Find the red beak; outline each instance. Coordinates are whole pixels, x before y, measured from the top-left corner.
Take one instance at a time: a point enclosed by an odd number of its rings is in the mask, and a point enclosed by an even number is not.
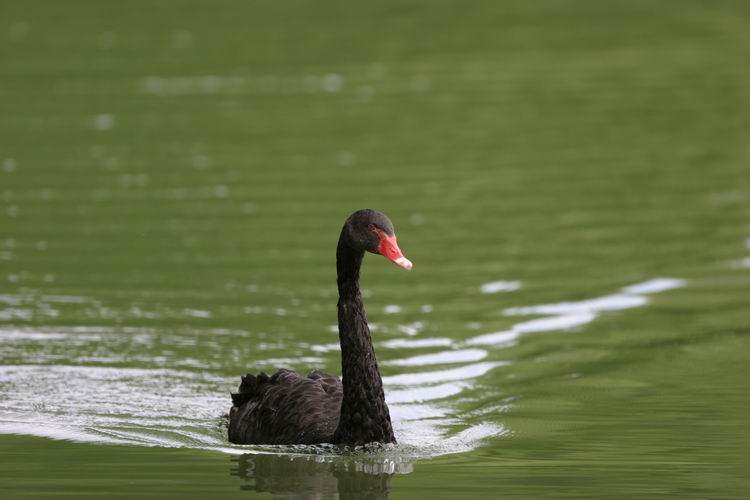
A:
[[[412,269],[413,265],[402,253],[397,244],[396,236],[389,236],[378,230],[378,235],[380,239],[380,243],[378,247],[379,253],[401,267],[408,270]]]

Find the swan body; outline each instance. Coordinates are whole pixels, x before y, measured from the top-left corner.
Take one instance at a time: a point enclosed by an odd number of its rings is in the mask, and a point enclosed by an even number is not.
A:
[[[359,273],[365,251],[382,255],[405,269],[411,269],[412,263],[403,256],[397,244],[392,223],[384,214],[370,209],[354,212],[344,224],[337,247],[338,325],[341,348],[343,381],[334,376],[315,370],[305,377],[287,369],[281,369],[270,377],[264,373],[244,375],[238,391],[232,395],[228,435],[231,442],[241,444],[309,444],[330,443],[355,446],[371,443],[395,443],[389,412],[384,396],[381,379],[359,288]]]
[[[289,369],[281,369],[270,377],[263,373],[256,376],[249,374],[243,377],[238,394],[234,394],[229,439],[235,443],[270,444],[305,444],[332,443],[338,423],[343,391],[342,383],[338,378],[318,371],[313,371],[306,378]]]

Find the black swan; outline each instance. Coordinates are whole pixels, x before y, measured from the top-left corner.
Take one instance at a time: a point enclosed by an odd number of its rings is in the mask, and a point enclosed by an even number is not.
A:
[[[238,392],[232,395],[228,435],[231,442],[239,444],[316,444],[327,443],[356,446],[372,443],[396,443],[359,288],[359,272],[365,251],[382,255],[405,269],[411,269],[412,263],[404,257],[397,244],[393,226],[387,216],[375,210],[365,209],[353,213],[346,221],[342,229],[336,252],[338,291],[338,324],[341,352],[343,384],[338,378],[315,370],[305,377],[287,369],[281,369],[270,377],[264,373],[243,376]]]

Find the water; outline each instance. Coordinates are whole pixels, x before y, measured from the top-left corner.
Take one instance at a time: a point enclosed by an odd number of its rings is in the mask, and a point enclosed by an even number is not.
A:
[[[83,0],[72,3],[5,4],[0,25],[0,462],[2,498],[41,496],[360,498],[747,498],[750,446],[747,391],[750,320],[750,178],[747,9],[740,3],[666,2],[477,2],[469,9],[451,2],[230,4],[220,9],[201,3],[104,5]],[[285,367],[339,373],[334,254],[339,228],[348,214],[364,206],[384,210],[396,224],[400,247],[416,266],[408,273],[377,256],[366,257],[361,283],[399,446],[344,454],[329,447],[242,447],[226,442],[224,417],[241,373]]]

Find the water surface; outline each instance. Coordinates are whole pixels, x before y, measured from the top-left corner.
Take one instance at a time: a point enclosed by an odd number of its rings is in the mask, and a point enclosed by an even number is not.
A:
[[[740,3],[670,2],[475,2],[470,8],[453,2],[224,4],[131,2],[110,5],[81,1],[4,4],[0,24],[0,437],[0,492],[5,499],[25,496],[338,498],[743,498],[747,497],[750,327],[750,156],[746,130],[750,130],[749,9]],[[340,372],[336,330],[334,245],[346,215],[367,206],[389,213],[413,270],[407,273],[375,255],[364,259],[363,292],[399,446],[344,454],[329,447],[246,447],[227,443],[224,417],[241,373],[286,367]]]

